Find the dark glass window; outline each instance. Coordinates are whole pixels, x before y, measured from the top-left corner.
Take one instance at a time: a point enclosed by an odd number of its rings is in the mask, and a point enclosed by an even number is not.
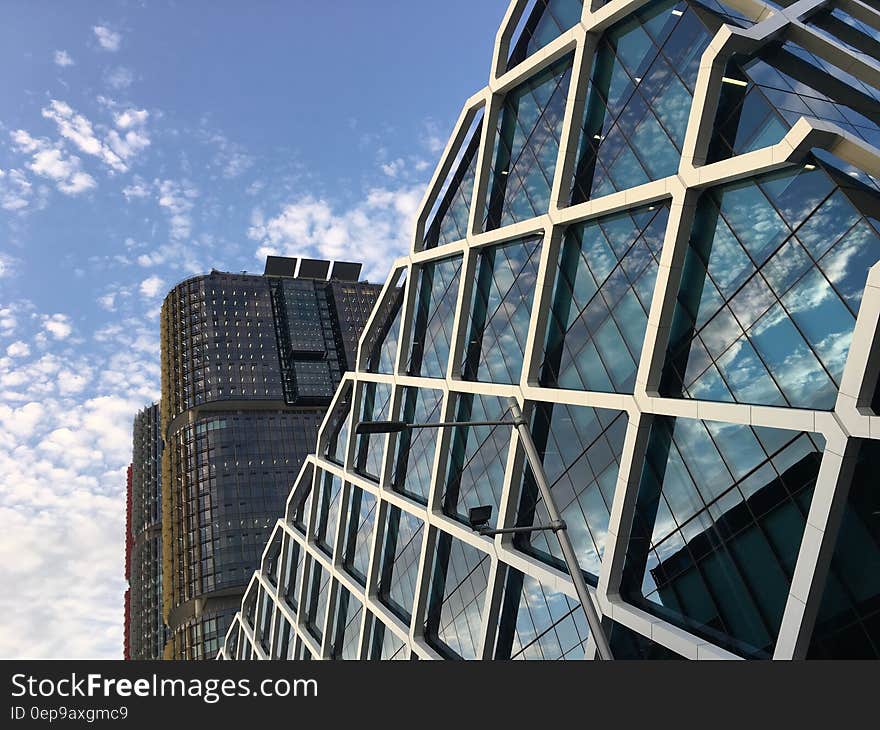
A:
[[[368,365],[368,371],[373,372],[393,374],[395,370],[406,280],[408,270],[403,268],[394,273],[392,280],[392,288],[388,293],[388,298],[377,313],[372,325],[376,335],[369,340],[370,354]]]
[[[325,427],[327,436],[326,437],[325,458],[340,465],[344,465],[345,454],[348,438],[348,423],[351,407],[351,386],[346,383],[329,415]]]
[[[607,392],[632,393],[643,344],[668,217],[669,203],[661,203],[575,225],[567,230],[559,256],[552,308],[548,322],[544,358],[541,369],[541,384],[545,386]]]
[[[465,239],[468,232],[468,224],[475,173],[482,128],[482,112],[480,112],[460,155],[453,165],[450,177],[445,181],[440,193],[437,205],[427,226],[424,238],[424,248],[427,249]]]
[[[377,502],[375,497],[356,486],[351,485],[347,508],[347,521],[345,529],[343,549],[343,567],[363,585],[365,585],[369,561]]]
[[[838,7],[826,7],[811,15],[806,23],[814,29],[819,29],[821,35],[825,35],[836,41],[845,45],[856,53],[862,53],[874,58],[880,57],[880,32],[875,28],[862,21]]]
[[[380,573],[378,588],[379,599],[404,621],[410,621],[415,594],[419,560],[421,555],[424,522],[414,517],[394,506],[388,506],[382,535]]]
[[[545,214],[549,211],[551,189],[556,166],[572,63],[570,54],[506,94],[498,120],[493,152],[493,158],[483,230],[490,230]]]
[[[524,10],[520,25],[511,42],[511,49],[507,65],[509,70],[554,40],[563,33],[573,27],[580,21],[583,10],[583,0],[531,0]]]
[[[317,544],[323,551],[332,556],[334,550],[342,493],[342,482],[340,478],[330,472],[319,473],[319,477],[323,482],[320,486],[316,517],[316,524],[313,534]]]
[[[723,21],[696,3],[671,1],[651,4],[630,14],[604,34],[599,42],[588,87],[581,130],[577,162],[572,183],[572,203],[578,203],[675,174],[678,168],[701,56]]]
[[[557,506],[568,527],[568,533],[578,557],[579,565],[593,583],[598,578],[627,426],[627,415],[622,412],[561,404],[537,403],[533,414],[531,431]],[[551,520],[538,490],[530,465],[525,465],[524,470],[518,525],[547,524]],[[516,537],[515,544],[520,548],[539,557],[564,570],[565,563],[555,534],[549,530]]]
[[[289,658],[289,652],[291,648],[291,626],[283,616],[279,610],[276,615],[273,643],[273,647],[272,658],[276,660],[285,660]]]
[[[551,590],[536,579],[512,568],[508,568],[501,608],[495,650],[495,659],[537,660],[579,659],[583,657],[589,634],[589,628],[579,601],[558,592]]]
[[[868,270],[880,257],[880,241],[876,213],[880,194],[814,156],[796,170],[774,173],[710,190],[700,198],[678,296],[660,392],[675,397],[831,410],[834,406]]]
[[[651,429],[620,592],[627,600],[656,615],[728,649],[750,657],[767,658],[772,655],[783,614],[824,447],[824,439],[816,434],[681,418],[657,417]]]
[[[418,288],[413,319],[408,374],[445,379],[450,350],[462,259],[458,256],[425,264],[420,267],[418,277]]]
[[[438,433],[436,429],[427,428],[402,431],[395,439],[395,452],[391,484],[395,490],[426,505],[430,487]],[[424,388],[406,387],[403,391],[401,410],[401,419],[408,423],[434,423],[440,420],[443,397],[443,391]]]
[[[426,640],[450,658],[476,659],[481,637],[482,612],[490,565],[489,556],[443,532],[439,532],[432,566],[431,585],[426,624]]]
[[[722,81],[721,93],[709,153],[709,161],[715,161],[772,145],[780,141],[794,124],[803,117],[827,121],[875,146],[880,144],[880,92],[793,43],[775,44],[755,58],[735,57],[727,64]],[[874,48],[880,48],[875,40]]]
[[[614,660],[681,660],[683,657],[643,635],[630,629],[624,625],[605,617],[603,623]]]
[[[443,497],[443,510],[448,515],[466,522],[470,508],[486,505],[493,506],[492,524],[496,523],[511,437],[511,425],[495,426],[456,426],[453,431],[446,472],[446,485]],[[507,402],[498,397],[460,393],[456,397],[456,421],[481,421],[504,420],[508,410]]]
[[[374,480],[378,481],[381,476],[384,450],[387,437],[385,434],[358,434],[357,439],[357,451],[356,468],[357,472]],[[385,383],[366,382],[362,385],[360,421],[379,421],[388,420],[390,410],[391,386]]]
[[[535,294],[542,239],[539,235],[520,240],[480,249],[470,308],[470,316],[465,357],[461,370],[463,379],[514,384],[519,383],[533,299]]]
[[[857,459],[831,562],[830,571],[825,587],[809,649],[808,658],[835,659],[880,659],[880,491],[876,478],[880,471],[880,441],[858,440],[854,445]]]
[[[329,594],[330,574],[317,562],[312,559],[310,569],[305,621],[307,628],[317,641],[321,641],[323,637]]]
[[[330,654],[333,659],[346,660],[354,660],[359,658],[360,649],[359,645],[361,620],[363,609],[361,602],[342,586],[338,584],[338,592],[331,635],[332,639]]]
[[[273,604],[264,588],[259,591],[259,597],[257,601],[257,617],[256,636],[264,653],[268,656],[270,649],[270,636],[272,608]],[[203,639],[199,636],[199,640],[193,642],[193,645],[197,645]]]
[[[399,639],[396,634],[377,618],[370,614],[370,633],[368,641],[368,659],[373,660],[406,660],[410,657],[406,643]]]
[[[294,612],[298,609],[301,586],[302,567],[304,560],[305,552],[295,540],[288,537],[283,580],[280,589],[281,594]]]
[[[270,583],[276,587],[279,585],[281,564],[280,560],[282,545],[282,533],[279,527],[275,532],[271,540],[263,565],[263,575],[268,579]]]

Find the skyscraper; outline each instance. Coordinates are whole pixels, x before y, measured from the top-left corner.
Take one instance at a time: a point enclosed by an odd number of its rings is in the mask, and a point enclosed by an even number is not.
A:
[[[258,562],[263,544],[307,453],[312,449],[318,426],[352,355],[350,350],[374,304],[380,287],[357,281],[361,265],[330,262],[269,257],[263,276],[216,272],[182,281],[166,296],[161,313],[161,353],[162,375],[161,428],[164,444],[162,463],[162,609],[169,632],[163,653],[166,658],[212,658],[241,599],[246,582]]]
[[[515,430],[505,424],[356,434],[357,421],[458,422],[503,420],[511,396],[522,409],[617,658],[880,657],[880,515],[878,402],[880,295],[880,12],[863,3],[797,2],[786,7],[757,0],[680,0],[582,3],[578,0],[512,0],[497,37],[488,86],[467,101],[417,216],[410,256],[396,262],[379,306],[400,302],[395,318],[375,315],[364,338],[356,371],[345,377],[319,437],[269,541],[221,652],[223,658],[518,659],[592,658],[595,648],[553,532],[480,536],[469,525],[470,508],[491,506],[491,528],[547,524],[549,516]]]
[[[162,442],[160,429],[158,404],[152,404],[141,411],[134,417],[132,463],[128,471],[128,511],[126,545],[126,577],[129,582],[126,623],[127,658],[138,660],[161,659],[164,645],[164,627],[161,602],[162,565],[161,506],[161,464]]]

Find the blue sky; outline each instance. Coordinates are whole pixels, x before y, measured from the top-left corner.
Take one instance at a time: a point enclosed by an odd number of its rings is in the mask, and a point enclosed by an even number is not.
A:
[[[486,84],[495,33],[507,0],[277,2],[49,2],[8,0],[0,30],[0,525],[0,613],[0,657],[120,657],[122,648],[124,491],[132,415],[158,395],[158,311],[165,293],[177,280],[211,269],[261,271],[266,252],[364,260],[369,278],[383,281],[391,259],[406,250],[411,219],[464,100]]]

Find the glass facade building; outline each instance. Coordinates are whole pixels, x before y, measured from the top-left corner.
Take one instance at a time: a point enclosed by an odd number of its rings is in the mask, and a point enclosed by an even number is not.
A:
[[[358,340],[382,287],[358,281],[360,265],[335,263],[327,279],[330,262],[297,259],[270,258],[264,276],[215,272],[179,283],[164,300],[162,311],[162,379],[161,426],[164,443],[162,462],[162,609],[169,633],[162,653],[166,659],[213,658],[241,601],[248,578],[256,568],[271,528],[307,455],[313,450],[318,428],[343,374],[353,363]]]
[[[463,425],[380,434],[356,434],[357,421],[457,422],[503,420],[514,397],[523,413],[616,659],[709,659],[880,658],[880,410],[880,65],[880,13],[875,4],[841,0],[777,3],[760,0],[512,0],[497,37],[488,86],[467,101],[419,209],[409,255],[397,261],[360,346],[354,370],[343,377],[314,449],[297,478],[218,656],[223,659],[593,659],[597,650],[552,532],[481,536],[468,525],[469,508],[491,506],[490,527],[545,524],[549,517],[517,433],[508,425]]]

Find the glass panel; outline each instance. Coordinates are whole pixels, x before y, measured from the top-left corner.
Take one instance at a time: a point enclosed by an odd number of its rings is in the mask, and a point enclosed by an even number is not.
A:
[[[347,507],[347,523],[344,537],[343,556],[343,567],[365,586],[368,568],[377,503],[375,497],[352,484]]]
[[[445,378],[450,349],[462,258],[458,256],[422,265],[419,270],[418,285],[412,328],[408,374],[439,378]]]
[[[296,541],[291,538],[287,538],[287,549],[285,561],[284,575],[280,590],[290,608],[295,612],[298,608],[301,585],[301,581],[305,552]]]
[[[679,418],[656,417],[652,427],[639,489],[621,593],[627,600],[664,619],[741,655],[759,658],[772,657],[825,444],[821,435]]]
[[[385,434],[358,434],[357,440],[356,472],[377,481],[381,478],[384,450],[387,437]],[[360,421],[379,421],[388,420],[390,411],[391,385],[384,383],[367,382],[362,384],[360,416]]]
[[[427,249],[465,239],[467,235],[470,210],[476,166],[482,130],[482,111],[472,128],[458,159],[453,164],[452,173],[441,189],[435,209],[426,229],[423,248]]]
[[[306,609],[306,625],[310,633],[320,642],[323,637],[327,606],[329,596],[330,574],[317,562],[312,559],[311,564]]]
[[[373,616],[370,622],[370,637],[368,643],[368,659],[373,660],[406,660],[410,657],[406,643],[399,639],[396,634],[377,618]]]
[[[534,578],[512,568],[508,568],[500,615],[495,651],[495,659],[536,660],[582,659],[589,635],[588,625],[579,601],[562,593],[554,592]]]
[[[426,624],[426,639],[440,651],[451,658],[476,659],[481,637],[482,610],[490,565],[489,556],[474,548],[453,538],[448,533],[442,532],[438,535],[432,570],[431,587]]]
[[[490,182],[484,221],[484,230],[490,230],[548,213],[551,189],[556,165],[573,56],[569,55],[509,92],[505,97],[495,136]]]
[[[393,285],[380,312],[377,312],[373,325],[375,335],[369,344],[369,351],[368,372],[393,374],[395,369],[402,314],[402,307],[404,298],[407,273],[407,269],[399,269],[392,275]]]
[[[292,647],[291,636],[291,626],[281,613],[276,611],[272,658],[276,660],[285,660],[289,658],[288,653]]]
[[[568,527],[568,533],[578,557],[579,564],[589,580],[595,582],[598,577],[627,425],[626,413],[560,404],[537,403],[533,414],[531,431],[557,506]],[[538,490],[530,465],[525,465],[517,525],[547,524],[551,521]],[[555,533],[548,531],[541,531],[515,537],[515,544],[520,548],[539,557],[564,570],[565,564]]]
[[[754,58],[735,57],[726,66],[708,161],[716,161],[778,143],[802,116],[831,123],[876,147],[880,143],[880,91],[863,83],[847,73],[790,41],[780,46],[773,46]],[[834,20],[831,25],[846,29],[845,35],[852,40],[866,38],[856,30]],[[877,41],[868,39],[872,49],[880,49]],[[818,16],[827,18],[832,16],[819,10]]]
[[[880,258],[880,238],[873,220],[880,195],[829,164],[812,157],[799,170],[767,175],[711,190],[700,199],[680,287],[660,392],[668,396],[829,410],[833,409],[869,267]]]
[[[382,538],[380,573],[378,588],[379,599],[404,621],[410,620],[415,594],[419,560],[421,555],[422,539],[424,523],[420,520],[394,506],[390,506],[386,515]]]
[[[435,455],[438,429],[425,428],[402,431],[395,439],[395,456],[391,483],[394,490],[407,495],[422,503],[427,504]],[[401,419],[408,423],[435,423],[440,420],[443,397],[442,391],[423,388],[407,387],[402,390]]]
[[[634,12],[609,30],[600,39],[587,92],[576,167],[572,181],[572,203],[578,203],[676,173],[701,56],[724,19],[696,3],[682,2],[655,3]]]
[[[668,218],[669,203],[662,203],[578,224],[568,229],[559,255],[553,303],[548,322],[543,362],[541,368],[541,384],[552,387],[609,392],[632,393],[646,329],[648,316]]]
[[[455,426],[447,464],[447,479],[443,499],[443,509],[446,514],[466,522],[470,508],[487,505],[493,506],[492,524],[496,523],[511,437],[511,425],[494,426]],[[458,394],[455,420],[459,422],[504,420],[508,410],[507,402],[499,397],[468,394]]]
[[[351,393],[352,389],[350,384],[345,384],[330,414],[325,428],[327,436],[324,456],[329,460],[340,465],[344,465],[345,451],[348,440],[348,420],[351,408]]]
[[[583,13],[583,0],[534,0],[525,8],[517,30],[512,37],[507,68],[511,69],[578,23]]]
[[[880,659],[880,490],[877,486],[877,475],[880,470],[880,441],[858,440],[852,445],[857,459],[831,562],[830,571],[825,587],[808,653],[808,658],[827,659]]]
[[[360,650],[359,644],[361,619],[363,607],[360,601],[356,598],[343,586],[339,584],[335,614],[333,618],[332,639],[330,654],[333,659],[344,660],[355,660],[359,658]]]
[[[684,659],[680,655],[619,623],[604,617],[603,624],[610,625],[610,629],[606,628],[610,648],[615,660],[679,660]]]
[[[480,249],[471,301],[467,345],[461,373],[464,379],[513,384],[519,383],[537,277],[542,239],[539,235],[512,242]]]
[[[329,472],[325,472],[319,475],[323,482],[320,487],[316,518],[316,524],[313,534],[317,544],[323,551],[332,556],[334,550],[340,507],[342,488],[342,482],[340,478]]]

